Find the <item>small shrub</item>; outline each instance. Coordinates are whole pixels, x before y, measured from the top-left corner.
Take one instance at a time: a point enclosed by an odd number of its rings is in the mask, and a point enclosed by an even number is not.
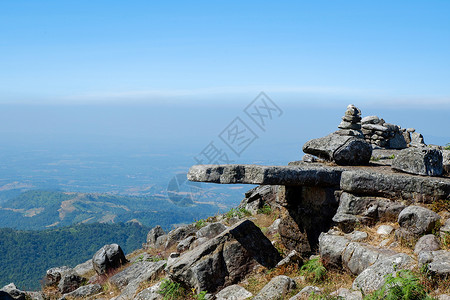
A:
[[[195,226],[197,230],[202,228],[202,227],[206,226],[206,221],[202,219],[199,220],[195,222]]]
[[[161,283],[160,290],[157,292],[162,295],[164,300],[169,300],[184,299],[185,297],[185,289],[178,283],[172,281],[168,279],[166,279]]]
[[[385,276],[385,282],[380,290],[376,291],[369,295],[364,297],[365,300],[379,300],[383,299],[392,300],[396,299],[413,300],[419,300],[434,299],[426,293],[425,287],[421,284],[419,279],[412,271],[408,270],[401,270],[395,273],[395,278],[392,273]]]
[[[272,209],[269,204],[264,204],[264,206],[262,208],[258,209],[257,213],[260,214],[270,215],[272,213]]]
[[[251,213],[247,210],[244,208],[233,208],[225,214],[226,219],[228,220],[234,217],[243,218],[241,217],[247,216],[251,216]]]
[[[318,258],[316,258],[308,261],[301,267],[300,272],[301,275],[305,276],[307,280],[311,281],[313,283],[318,283],[323,281],[326,275],[327,271],[326,269]]]
[[[378,161],[381,159],[378,157],[371,156],[370,161]]]
[[[387,157],[387,159],[394,159],[395,157],[395,156],[393,153],[392,155]]]
[[[444,150],[450,150],[450,143],[447,143],[445,147],[444,145]]]
[[[193,297],[194,299],[199,300],[205,300],[206,298],[207,291],[201,291],[200,293],[196,295],[194,293]]]

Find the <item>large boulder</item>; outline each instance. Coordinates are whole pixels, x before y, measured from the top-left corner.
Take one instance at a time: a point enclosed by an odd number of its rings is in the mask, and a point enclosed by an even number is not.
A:
[[[205,243],[175,259],[167,264],[166,270],[171,278],[189,288],[195,288],[196,291],[207,291],[213,293],[222,287],[237,283],[247,275],[255,266],[260,265],[269,268],[274,267],[281,258],[278,252],[271,243],[254,223],[248,220],[244,220],[236,224]]]
[[[392,168],[396,170],[418,175],[435,176],[441,176],[443,173],[443,159],[442,154],[440,150],[424,148],[408,148],[400,151],[394,159],[392,163]]]
[[[92,259],[92,263],[94,269],[98,275],[102,275],[107,273],[111,270],[115,269],[128,262],[126,258],[123,251],[118,244],[111,244],[104,246],[95,253]]]
[[[421,237],[417,242],[414,249],[414,253],[419,254],[420,252],[427,251],[435,251],[440,249],[440,242],[438,238],[434,235],[433,234],[429,234]]]
[[[295,281],[287,276],[283,275],[280,275],[273,278],[269,283],[264,286],[261,290],[252,300],[263,300],[282,299],[292,290],[296,287]]]
[[[198,230],[196,234],[197,238],[211,238],[216,236],[222,232],[227,229],[227,226],[219,222],[215,222],[207,225]]]
[[[418,257],[419,261],[419,266],[425,267],[427,271],[435,275],[436,275],[448,278],[450,274],[450,251],[442,250],[436,251],[424,251],[420,253]]]
[[[361,290],[364,294],[368,294],[376,290],[378,290],[384,285],[385,281],[385,276],[396,271],[413,267],[414,262],[412,258],[407,255],[402,253],[386,257],[385,257],[364,270],[357,276],[353,283],[352,289],[357,290]]]
[[[311,140],[304,144],[303,149],[305,153],[314,155],[327,160],[336,162],[339,165],[364,165],[368,164],[372,153],[372,149],[371,145],[361,138],[350,136],[344,136],[333,133],[321,138]]]
[[[322,233],[319,238],[319,250],[322,262],[327,267],[338,268],[342,268],[342,254],[345,250],[347,246],[351,241],[347,238],[333,233],[332,231],[328,233]]]
[[[345,267],[351,272],[356,275],[360,274],[364,270],[378,261],[387,257],[397,254],[395,251],[377,248],[368,244],[362,243],[353,242],[349,243],[342,254],[342,260]]]
[[[396,236],[399,238],[403,238],[407,240],[414,239],[428,233],[431,233],[440,217],[438,214],[426,208],[419,206],[408,206],[399,214],[398,221],[400,228],[396,232]]]

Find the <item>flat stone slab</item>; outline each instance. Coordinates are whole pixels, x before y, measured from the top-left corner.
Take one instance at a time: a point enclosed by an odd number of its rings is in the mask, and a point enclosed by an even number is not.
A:
[[[394,199],[402,199],[423,202],[428,202],[440,199],[450,199],[450,177],[436,177],[432,178],[392,171],[389,166],[375,165],[362,167],[348,166],[344,167],[318,163],[292,162],[287,166],[241,165],[237,164],[223,165],[195,165],[190,168],[187,178],[191,181],[216,183],[225,184],[245,184],[268,185],[335,187],[344,191],[356,194],[381,196]]]
[[[229,165],[195,165],[190,168],[187,176],[190,181],[217,183],[224,184],[245,184],[276,185],[299,186],[305,185],[312,186],[316,185],[327,186],[339,186],[341,174],[344,169],[337,167],[328,167],[321,165],[313,165],[305,164],[301,166],[275,166],[245,165],[231,164]]]

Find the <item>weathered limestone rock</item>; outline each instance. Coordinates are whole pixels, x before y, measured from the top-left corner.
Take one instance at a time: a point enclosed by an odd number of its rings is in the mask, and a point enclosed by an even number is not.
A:
[[[183,252],[189,249],[192,244],[196,239],[196,237],[194,236],[190,236],[180,241],[177,246],[177,251],[179,252]]]
[[[82,276],[92,271],[93,270],[93,266],[92,261],[90,258],[89,260],[83,263],[79,264],[73,268],[73,271],[77,274],[81,276]]]
[[[423,251],[435,251],[440,249],[440,242],[438,238],[434,235],[433,234],[429,234],[421,237],[417,242],[414,249],[414,253],[418,254]]]
[[[278,185],[291,185],[295,186],[308,185],[339,186],[340,176],[343,170],[338,168],[329,168],[322,166],[318,166],[305,163],[301,165],[289,166],[270,166],[248,165],[238,165],[234,164],[226,165],[195,165],[190,168],[187,176],[190,181],[207,182],[230,184],[236,183],[245,184]]]
[[[353,231],[353,232],[343,235],[347,238],[351,240],[349,241],[356,242],[360,242],[365,240],[368,238],[368,234],[366,232],[358,231]]]
[[[249,298],[253,296],[253,294],[242,287],[236,284],[227,287],[218,292],[215,296],[216,296],[216,300],[244,300]]]
[[[274,267],[281,258],[277,251],[256,225],[252,222],[248,220],[244,220],[229,228],[214,238],[199,246],[191,251],[186,253],[167,265],[166,271],[173,280],[181,283],[190,288],[194,288],[198,291],[206,291],[214,293],[220,288],[236,283],[243,278],[257,265],[261,265],[270,268]]]
[[[410,268],[413,266],[413,259],[405,254],[401,253],[395,255],[386,257],[380,260],[360,273],[354,281],[352,288],[355,290],[362,290],[363,294],[368,294],[372,292],[381,288],[385,282],[385,275],[392,273],[396,270],[400,270]]]
[[[135,280],[139,278],[140,281],[149,280],[155,279],[162,271],[166,262],[165,259],[157,262],[143,261],[138,261],[132,264],[120,272],[116,274],[109,278],[109,282],[120,289],[124,289],[130,282]]]
[[[205,226],[198,230],[196,234],[197,238],[208,238],[208,239],[216,236],[222,232],[227,229],[227,226],[219,222],[215,222],[217,223],[212,223]]]
[[[281,222],[281,219],[279,218],[275,220],[267,229],[267,234],[275,234],[279,232],[279,226]]]
[[[323,263],[326,267],[337,268],[342,268],[342,254],[345,250],[350,241],[348,238],[330,233],[322,233],[319,238],[319,250],[321,258]]]
[[[165,233],[161,226],[158,225],[151,229],[147,235],[147,243],[148,247],[155,247],[156,242],[158,238],[159,237],[164,235]]]
[[[264,286],[261,290],[253,299],[256,300],[267,300],[278,299],[282,298],[288,294],[291,290],[295,288],[296,284],[294,280],[284,275],[280,275],[273,278],[269,283]]]
[[[423,266],[426,265],[427,270],[433,274],[440,276],[447,277],[450,275],[450,251],[442,250],[436,251],[424,251],[419,253],[418,259],[419,257],[419,266]]]
[[[389,235],[394,231],[394,227],[393,227],[389,225],[383,225],[379,226],[377,230],[377,234],[382,235]]]
[[[420,147],[424,147],[427,145],[424,143],[424,139],[422,135],[422,134],[419,133],[414,131],[410,133],[411,139],[411,143],[409,144],[413,147],[422,148]]]
[[[67,274],[72,273],[73,271],[70,267],[66,266],[61,266],[63,267],[58,267],[52,268],[46,271],[45,282],[45,286],[57,285],[63,276]]]
[[[408,240],[412,238],[416,238],[420,236],[431,232],[440,218],[438,214],[426,208],[418,206],[410,206],[403,209],[398,218],[398,222],[400,227],[396,232],[396,236],[399,238],[403,238]]]
[[[340,195],[339,206],[333,220],[344,232],[351,232],[358,223],[363,224],[372,225],[379,221],[396,221],[400,212],[406,207],[399,202],[395,202],[385,198],[362,196],[356,196],[346,192],[344,192]]]
[[[278,263],[276,266],[277,267],[293,263],[301,265],[303,263],[303,259],[302,258],[297,251],[293,250],[287,255],[287,256],[280,261]]]
[[[310,296],[315,295],[319,295],[322,293],[322,289],[318,287],[314,286],[306,286],[298,293],[289,299],[290,300],[301,300],[310,298]]]
[[[98,284],[90,284],[88,285],[82,286],[73,291],[64,295],[66,296],[64,297],[81,298],[85,298],[99,293],[103,291],[102,285]]]
[[[339,297],[339,299],[352,300],[362,300],[363,298],[362,293],[359,291],[354,291],[344,288],[339,288],[338,290],[332,293],[330,293],[330,296]]]
[[[450,180],[446,178],[434,178],[402,174],[391,174],[371,172],[359,170],[347,171],[342,172],[341,177],[340,186],[342,190],[355,194],[378,196],[393,198],[408,199],[428,203],[440,199],[445,199],[450,197]]]
[[[165,246],[166,249],[176,244],[187,237],[195,234],[197,230],[195,226],[193,224],[189,224],[189,225],[177,227],[177,228],[169,232],[167,235]]]
[[[368,244],[363,243],[351,242],[346,247],[342,254],[343,265],[351,272],[356,275],[360,274],[364,270],[378,261],[390,256],[397,254],[396,252],[389,250],[377,248]]]
[[[400,151],[393,161],[392,166],[393,169],[413,174],[431,176],[441,176],[443,173],[443,160],[441,151],[439,150],[423,148],[409,148]]]
[[[440,150],[442,151],[443,159],[443,168],[444,174],[449,175],[450,175],[450,150]]]
[[[86,279],[74,273],[70,274],[67,274],[62,277],[58,284],[58,289],[61,294],[65,294],[73,291],[79,288],[86,280]]]
[[[92,263],[94,269],[98,275],[102,275],[108,272],[113,269],[117,268],[123,264],[127,263],[125,256],[121,248],[118,244],[111,244],[104,246],[96,252],[92,259]]]
[[[8,300],[12,299],[17,300],[25,300],[26,298],[26,293],[18,289],[14,283],[11,283],[7,285],[0,289],[0,299]]]
[[[162,281],[161,281],[156,284],[150,287],[145,289],[135,296],[134,300],[162,300],[163,298],[163,294],[162,296],[159,292]]]
[[[372,147],[366,142],[360,138],[348,136],[342,136],[333,133],[329,135],[321,138],[311,140],[305,143],[303,147],[303,152],[314,155],[327,160],[336,162],[339,165],[364,165],[368,164],[372,153]]]

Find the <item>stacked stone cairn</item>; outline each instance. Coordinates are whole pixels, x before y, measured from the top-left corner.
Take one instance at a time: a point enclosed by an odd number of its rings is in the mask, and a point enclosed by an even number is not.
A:
[[[422,147],[426,145],[421,134],[415,132],[415,129],[411,128],[405,129],[400,127],[400,126],[388,123],[376,116],[368,116],[361,119],[362,126],[361,130],[365,139],[368,143],[372,144],[373,148],[396,149],[404,149],[409,146],[416,147]]]
[[[340,135],[347,136],[364,137],[361,128],[361,110],[352,104],[349,104],[347,108],[341,122],[338,126],[339,130],[336,133]]]

